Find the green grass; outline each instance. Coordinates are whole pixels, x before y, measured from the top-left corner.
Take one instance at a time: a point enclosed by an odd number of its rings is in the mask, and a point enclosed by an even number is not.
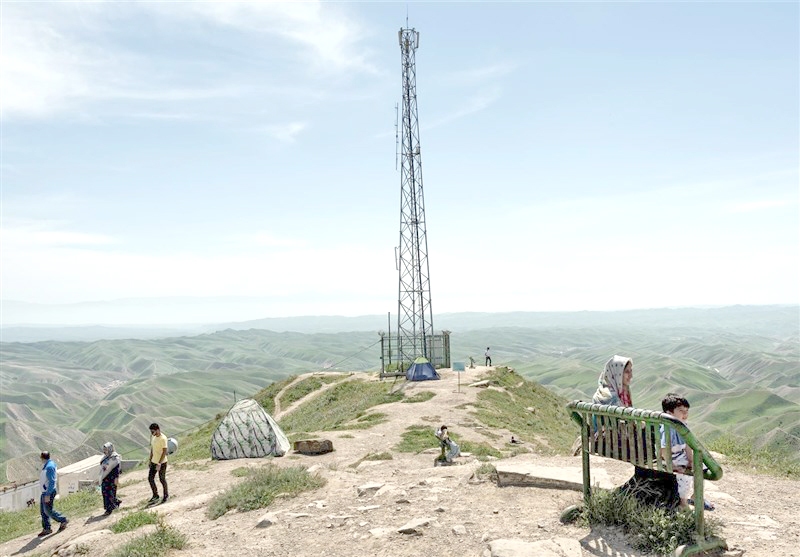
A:
[[[565,407],[567,401],[538,384],[503,368],[497,368],[485,376],[493,386],[505,389],[504,391],[493,390],[484,390],[479,393],[474,414],[478,420],[491,428],[509,430],[529,444],[536,444],[539,450],[555,454],[567,454],[578,432],[567,413]],[[528,408],[533,408],[536,412],[531,412]]]
[[[108,528],[114,533],[121,533],[135,530],[145,525],[152,524],[158,524],[160,521],[158,514],[153,512],[140,510],[127,514]]]
[[[439,447],[439,443],[434,434],[434,429],[425,426],[415,425],[406,428],[401,437],[401,441],[394,447],[398,452],[411,453],[419,453],[427,449]]]
[[[279,424],[285,432],[312,432],[351,429],[363,429],[381,421],[385,418],[377,413],[368,418],[368,410],[381,404],[400,401],[403,397],[402,393],[389,393],[391,385],[385,383],[351,380],[336,385],[308,401],[281,419]]]
[[[279,494],[294,496],[305,491],[317,489],[325,485],[326,481],[317,474],[310,474],[306,468],[301,466],[282,468],[272,465],[268,465],[262,468],[253,469],[246,479],[213,498],[210,502],[207,509],[207,516],[212,519],[216,519],[233,509],[243,512],[268,507]]]
[[[392,460],[393,458],[392,454],[388,452],[382,452],[378,453],[370,453],[363,458],[363,460],[375,461],[386,460]]]
[[[478,443],[459,439],[457,435],[451,435],[451,437],[456,444],[458,444],[461,452],[468,452],[476,456],[480,460],[489,456],[497,458],[502,458],[503,454],[495,448],[485,443]]]
[[[110,557],[161,557],[167,553],[170,549],[183,549],[187,543],[187,537],[174,528],[160,523],[155,532],[141,536],[132,540],[112,553]]]
[[[357,468],[362,462],[367,461],[374,461],[393,460],[393,455],[388,452],[382,452],[380,453],[369,453],[365,456],[353,463],[348,466],[351,468]]]
[[[211,458],[211,437],[222,419],[223,414],[218,414],[215,418],[189,433],[181,439],[179,449],[167,458],[170,464]]]
[[[18,511],[0,511],[0,543],[37,531],[41,528],[40,513],[37,500],[37,506]],[[102,507],[102,498],[100,494],[94,491],[81,491],[57,498],[54,506],[56,510],[68,518],[85,516]]]
[[[292,375],[280,381],[274,382],[257,392],[253,397],[270,415],[273,415],[275,411],[275,399],[280,391],[294,381],[297,377],[297,375]]]
[[[475,475],[480,478],[486,478],[491,476],[496,473],[496,469],[494,465],[484,462],[475,470]]]
[[[737,436],[728,433],[720,436],[711,441],[706,448],[724,454],[733,464],[747,469],[752,472],[774,476],[795,479],[800,478],[800,463],[797,459],[796,455],[787,449],[782,450],[771,446],[760,448],[754,446],[756,440]]]
[[[288,408],[290,405],[322,387],[323,385],[339,381],[348,376],[344,375],[312,375],[294,384],[283,393],[280,400],[282,408]]]
[[[583,508],[582,520],[590,525],[599,524],[620,527],[633,547],[639,550],[658,555],[669,555],[680,545],[693,543],[695,529],[694,514],[687,510],[676,512],[641,504],[630,494],[623,494],[617,491],[594,489],[589,505]],[[708,538],[718,535],[719,525],[705,514],[705,533]]]
[[[437,394],[431,391],[422,391],[410,397],[408,397],[402,400],[403,403],[418,403],[427,401],[433,398]]]

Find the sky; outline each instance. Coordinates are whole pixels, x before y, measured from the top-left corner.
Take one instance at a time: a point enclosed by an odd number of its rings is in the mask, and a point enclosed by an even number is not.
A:
[[[525,3],[9,2],[0,2],[0,291],[2,324],[48,321],[48,311],[60,309],[102,302],[89,321],[166,323],[304,315],[361,315],[397,312],[398,278],[394,257],[400,230],[400,174],[396,167],[395,108],[402,94],[398,30],[407,24],[421,32],[416,56],[418,107],[433,312],[571,311],[748,304],[800,304],[800,72],[800,15],[797,2]]]

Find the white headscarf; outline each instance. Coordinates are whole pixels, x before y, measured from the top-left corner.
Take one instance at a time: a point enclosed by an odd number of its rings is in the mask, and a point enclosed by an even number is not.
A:
[[[605,404],[618,405],[620,402],[620,393],[624,390],[623,379],[624,370],[628,362],[632,362],[631,358],[617,355],[614,355],[605,365],[604,371],[600,375],[598,382],[598,387],[593,397],[593,402],[597,404]]]

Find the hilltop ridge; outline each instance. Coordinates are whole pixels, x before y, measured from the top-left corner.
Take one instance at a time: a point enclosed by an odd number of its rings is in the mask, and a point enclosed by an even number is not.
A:
[[[564,402],[518,375],[479,368],[462,377],[443,369],[441,380],[418,383],[380,381],[372,374],[340,374],[323,382],[320,375],[304,374],[258,394],[272,398],[275,417],[288,427],[290,437],[309,435],[333,440],[335,452],[313,457],[292,453],[277,459],[210,461],[207,455],[209,427],[185,439],[170,468],[171,501],[154,509],[166,522],[188,537],[188,547],[168,554],[219,557],[228,555],[315,556],[387,555],[413,557],[434,551],[443,555],[515,555],[499,552],[497,540],[515,540],[541,548],[540,556],[609,557],[637,557],[644,554],[630,547],[622,534],[613,529],[560,524],[559,512],[580,499],[580,492],[531,488],[496,487],[489,477],[475,473],[498,458],[561,468],[580,467],[580,459],[558,454],[563,448],[558,434],[549,435]],[[725,475],[720,482],[706,482],[706,494],[718,507],[708,518],[718,519],[730,546],[729,557],[798,556],[800,525],[794,498],[799,482],[762,477],[725,464]],[[66,532],[37,543],[25,536],[0,544],[0,555],[70,555],[78,553],[106,557],[131,538],[153,530],[149,526],[128,534],[113,534],[106,528],[150,497],[145,470],[137,470],[123,475],[120,496],[126,502],[121,512],[103,520],[99,504],[89,517],[73,517]],[[327,480],[325,487],[290,498],[278,498],[268,509],[229,513],[214,521],[205,514],[210,499],[241,480],[240,468],[260,467],[270,463],[283,467],[302,465]],[[339,389],[341,407],[351,404],[342,398],[348,384],[368,390],[378,388],[392,399],[364,410],[321,416],[315,411]],[[445,422],[464,447],[474,447],[477,452],[457,459],[460,465],[434,468],[433,460],[438,452],[432,430]],[[631,475],[631,466],[598,458],[592,465],[620,485]],[[428,450],[405,452],[398,450],[406,434],[416,431],[430,441]],[[300,427],[309,423],[302,415],[315,416],[328,430],[309,432]],[[486,389],[466,386],[468,382],[488,377],[496,377]],[[520,414],[513,401],[531,406],[520,422],[507,422]],[[510,445],[511,433],[524,440],[524,445]],[[391,459],[371,460],[370,455],[389,453]],[[202,447],[207,456],[196,458],[192,451]],[[415,525],[407,535],[397,531],[409,524]],[[513,427],[513,431],[499,425],[502,421]],[[377,414],[365,424],[363,417]]]

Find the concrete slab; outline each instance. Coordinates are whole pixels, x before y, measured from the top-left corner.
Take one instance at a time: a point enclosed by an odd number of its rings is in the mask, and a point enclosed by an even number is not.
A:
[[[583,487],[582,467],[555,467],[538,465],[522,462],[499,462],[495,464],[498,478],[497,483],[498,487],[511,486],[526,486],[543,488],[582,491]],[[611,489],[615,486],[605,469],[594,466],[591,470],[592,485],[598,485],[602,488]]]

